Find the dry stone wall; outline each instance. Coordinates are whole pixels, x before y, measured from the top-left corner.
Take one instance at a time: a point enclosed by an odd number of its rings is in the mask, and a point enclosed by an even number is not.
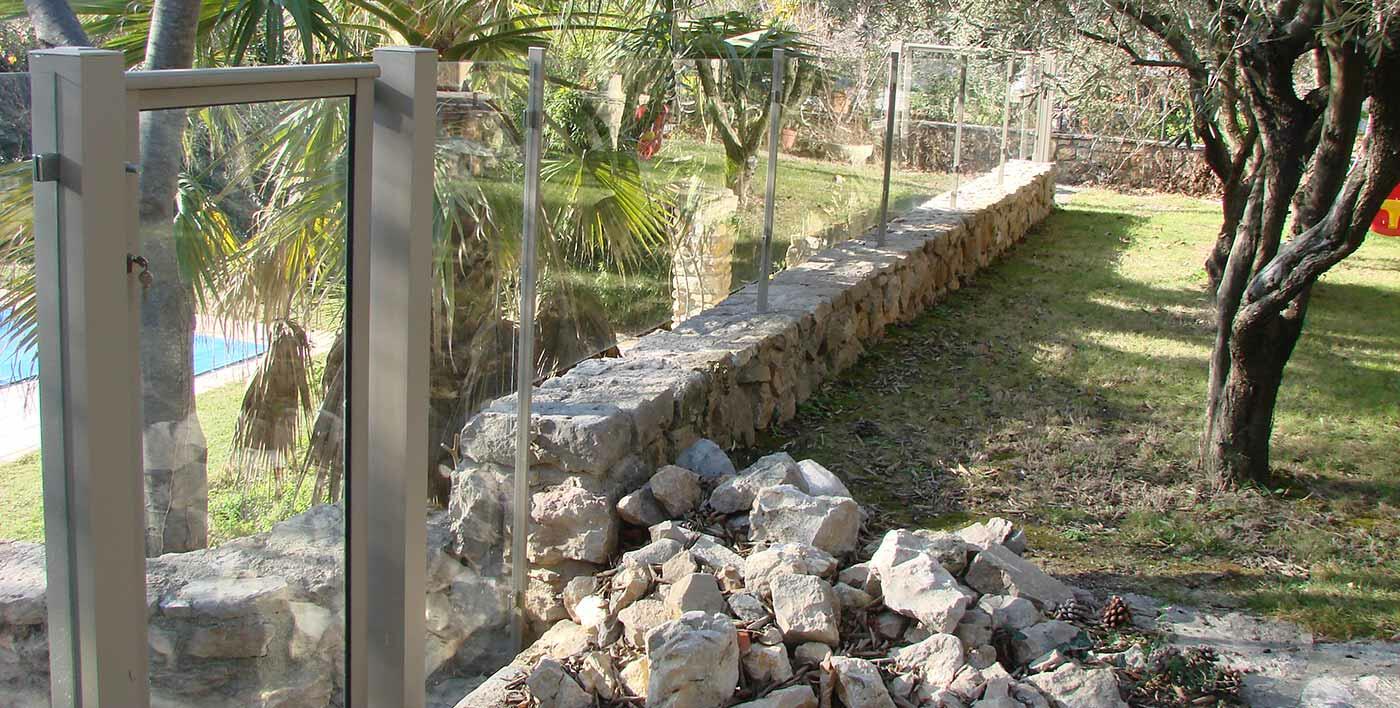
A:
[[[673,459],[707,455],[690,447],[703,438],[716,468],[707,474],[704,463],[680,462],[706,477],[726,474],[720,449],[752,444],[758,431],[790,418],[821,382],[856,362],[868,343],[881,338],[887,325],[912,319],[1022,238],[1053,209],[1054,166],[1018,161],[1008,163],[1002,186],[990,174],[964,185],[954,210],[942,196],[891,222],[885,247],[870,239],[849,241],[816,253],[807,261],[772,277],[767,314],[756,313],[756,287],[747,287],[673,329],[645,335],[620,358],[589,360],[564,375],[544,382],[534,393],[530,453],[532,521],[529,551],[531,586],[526,605],[536,633],[567,615],[558,598],[572,580],[599,571],[618,548],[618,501],[629,523],[642,524],[659,517],[660,506],[645,485],[652,473]],[[450,505],[455,553],[484,568],[504,568],[509,541],[506,513],[515,446],[516,402],[513,396],[495,400],[465,424]],[[735,502],[747,507],[753,497]]]

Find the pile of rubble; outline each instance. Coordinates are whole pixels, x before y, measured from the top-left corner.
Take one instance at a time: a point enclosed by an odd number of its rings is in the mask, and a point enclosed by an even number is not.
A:
[[[1140,647],[1109,654],[1085,630],[1132,623],[1132,610],[1118,597],[1101,606],[1093,594],[1065,585],[1022,557],[1027,539],[1009,521],[994,519],[953,532],[892,530],[874,539],[865,536],[866,515],[839,479],[820,465],[779,452],[737,473],[727,459],[690,457],[658,471],[644,488],[620,499],[616,509],[637,541],[606,571],[569,580],[560,595],[569,618],[557,621],[528,649],[459,703],[460,707],[523,706],[570,708],[613,706],[791,708],[841,705],[850,708],[1050,708],[1111,708],[1125,705],[1118,675],[1146,669],[1149,660]]]

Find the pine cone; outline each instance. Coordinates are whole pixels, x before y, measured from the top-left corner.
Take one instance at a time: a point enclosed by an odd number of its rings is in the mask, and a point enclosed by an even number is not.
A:
[[[1212,689],[1217,695],[1232,696],[1238,696],[1242,687],[1243,675],[1240,670],[1232,668],[1226,668],[1221,670],[1213,683]]]
[[[1119,596],[1115,595],[1110,598],[1103,608],[1100,617],[1100,621],[1105,627],[1116,628],[1121,627],[1131,623],[1132,619],[1131,611],[1127,603]]]
[[[1064,621],[1081,624],[1088,624],[1093,616],[1091,610],[1087,604],[1074,597],[1056,605],[1051,614],[1054,619]]]

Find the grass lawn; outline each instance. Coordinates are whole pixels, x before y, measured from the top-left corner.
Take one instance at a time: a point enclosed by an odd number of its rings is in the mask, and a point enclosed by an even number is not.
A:
[[[792,421],[763,438],[752,453],[779,448],[820,461],[845,477],[882,524],[943,528],[998,514],[1027,524],[1035,554],[1052,570],[1087,588],[1143,590],[1174,600],[1244,608],[1294,620],[1327,637],[1390,637],[1400,631],[1400,239],[1374,238],[1324,278],[1314,292],[1306,329],[1286,373],[1277,413],[1272,459],[1280,479],[1275,489],[1214,493],[1193,472],[1211,333],[1202,265],[1220,221],[1217,203],[1174,196],[1133,196],[1090,190],[1079,195],[998,263],[909,326],[897,327],[854,368],[821,388]]]
[[[274,523],[309,507],[309,480],[296,500],[289,494],[279,499],[267,484],[245,485],[240,483],[229,468],[232,438],[246,383],[234,382],[197,395],[198,416],[208,445],[210,542],[214,544],[267,529]],[[38,452],[0,466],[0,539],[43,541],[42,480]]]

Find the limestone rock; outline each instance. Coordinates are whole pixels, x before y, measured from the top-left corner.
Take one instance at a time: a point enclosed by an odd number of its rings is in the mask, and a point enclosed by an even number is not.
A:
[[[649,565],[639,564],[626,564],[621,567],[613,577],[611,583],[612,592],[609,604],[609,612],[614,615],[644,596],[651,590],[653,579],[653,574]]]
[[[895,708],[895,705],[874,664],[867,660],[842,656],[833,656],[828,660],[836,676],[836,694],[846,706],[859,706],[863,708]]]
[[[671,538],[663,538],[634,551],[623,553],[621,560],[621,565],[639,564],[644,565],[659,565],[663,564],[677,554],[684,550],[682,544]]]
[[[837,476],[815,461],[809,459],[798,462],[798,467],[802,480],[800,486],[807,494],[814,496],[828,496],[853,497],[848,488]]]
[[[595,593],[597,589],[597,579],[591,575],[580,575],[567,582],[562,593],[562,601],[567,613],[576,622],[580,622],[577,612],[577,607],[583,599]]]
[[[670,539],[684,545],[694,541],[698,533],[674,521],[665,521],[649,527],[649,537],[652,543],[664,539]]]
[[[830,645],[818,642],[804,642],[796,646],[793,651],[793,657],[799,664],[816,666],[820,664],[833,654]]]
[[[1065,663],[1053,672],[1031,675],[1027,680],[1046,694],[1056,708],[1126,708],[1127,704],[1120,698],[1117,680],[1112,669],[1106,668],[1087,670],[1074,663]]]
[[[908,620],[903,616],[891,610],[884,610],[874,617],[874,628],[877,634],[887,639],[897,639],[903,635],[908,625]]]
[[[624,636],[629,643],[637,648],[645,647],[648,633],[654,629],[674,619],[675,613],[663,602],[658,600],[644,599],[634,603],[619,613],[618,618],[624,628]]]
[[[722,706],[730,700],[739,681],[739,655],[736,631],[726,615],[689,612],[677,619],[658,626],[646,638],[646,652],[652,669],[648,687],[647,706],[654,708],[701,708],[705,706]]]
[[[856,550],[861,519],[858,504],[850,497],[809,496],[795,486],[781,485],[760,490],[756,496],[750,517],[752,539],[757,542],[794,542],[815,546],[835,556],[842,556]]]
[[[781,644],[771,646],[753,645],[741,656],[741,663],[745,672],[751,680],[761,684],[778,683],[793,677],[793,670],[785,647]]]
[[[772,692],[761,698],[734,706],[734,708],[818,708],[817,698],[809,685],[799,684]]]
[[[1008,520],[998,517],[994,517],[985,522],[974,524],[957,532],[959,536],[969,543],[981,549],[991,545],[1001,545],[1019,556],[1026,550],[1026,538],[1023,530],[1017,528]]]
[[[736,470],[728,455],[713,441],[702,438],[691,445],[682,452],[677,459],[676,464],[697,474],[701,479],[712,480],[734,475]]]
[[[921,642],[894,651],[893,656],[897,666],[916,671],[926,684],[934,688],[943,688],[950,684],[964,664],[964,652],[962,644],[957,637],[949,634],[935,634]]]
[[[1050,620],[1027,628],[1013,634],[1011,643],[1012,659],[1019,665],[1026,665],[1053,650],[1067,647],[1080,648],[1074,645],[1083,643],[1081,630],[1072,624],[1057,620]]]
[[[590,640],[588,631],[583,627],[567,619],[556,623],[528,648],[516,657],[515,663],[528,666],[532,665],[542,657],[551,657],[557,659],[563,659],[584,651],[588,646]]]
[[[966,582],[980,593],[1001,594],[1027,598],[1043,611],[1072,598],[1073,594],[1069,586],[1047,574],[1034,564],[1018,556],[1002,546],[993,544],[988,546],[976,555],[966,572]]]
[[[979,607],[973,606],[967,609],[955,630],[954,633],[966,649],[970,650],[978,646],[990,644],[992,640],[993,628],[991,616]]]
[[[879,574],[867,563],[857,563],[842,569],[838,576],[839,581],[861,590],[873,596],[878,596],[882,594],[882,590],[879,580]]]
[[[1006,595],[986,594],[979,599],[978,607],[991,616],[994,629],[1020,630],[1042,622],[1044,617],[1031,601],[1024,598]]]
[[[593,694],[605,700],[611,700],[618,693],[620,686],[618,677],[609,654],[603,651],[596,650],[585,653],[580,663],[579,674],[579,680],[586,692]]]
[[[786,642],[797,643],[813,641],[835,646],[839,640],[839,617],[835,597],[828,582],[816,577],[807,575],[780,575],[770,579],[769,584],[773,599],[773,608],[776,621]]]
[[[787,453],[777,453],[761,458],[748,468],[720,484],[711,495],[709,505],[716,511],[727,514],[748,510],[753,504],[755,498],[762,489],[783,485],[800,485],[802,477],[797,464]]]
[[[625,664],[618,673],[621,686],[629,695],[645,698],[647,694],[648,683],[650,679],[650,660],[643,655]]]
[[[690,611],[700,611],[706,614],[723,614],[728,606],[719,588],[718,582],[714,575],[706,573],[693,573],[682,578],[672,585],[666,595],[666,603],[677,616]]]
[[[837,564],[836,559],[822,550],[805,544],[789,543],[781,543],[772,545],[749,556],[745,561],[743,569],[744,582],[747,589],[762,595],[768,595],[768,583],[771,578],[783,575],[797,574],[823,576],[830,574]]]
[[[649,485],[653,496],[673,519],[687,515],[698,506],[702,498],[702,491],[696,473],[678,466],[669,465],[660,469],[651,479]]]
[[[880,571],[885,603],[891,609],[917,620],[931,632],[953,633],[970,601],[953,577],[928,554],[919,554],[912,559]]]
[[[863,609],[874,603],[874,598],[869,594],[861,590],[846,584],[839,582],[832,587],[842,611]]]
[[[706,568],[717,575],[721,574],[725,569],[730,568],[742,571],[745,564],[744,558],[709,535],[698,534],[689,550],[691,554]]]
[[[693,555],[687,551],[681,551],[662,564],[661,577],[664,582],[675,583],[681,578],[699,571],[699,567]]]
[[[592,697],[571,677],[566,673],[562,665],[556,660],[550,657],[544,657],[539,661],[531,672],[526,683],[532,696],[543,705],[554,706],[561,708],[587,708],[593,704]]]
[[[528,673],[522,667],[515,665],[508,665],[498,670],[477,687],[455,704],[454,708],[465,708],[502,707],[511,705],[512,687],[522,678],[527,677]]]
[[[617,504],[616,509],[621,520],[629,524],[648,527],[664,522],[670,518],[665,509],[655,497],[650,488],[644,487],[622,497]]]
[[[735,617],[743,621],[751,622],[763,619],[769,616],[767,608],[756,595],[748,592],[739,592],[731,594],[726,601]]]
[[[531,517],[533,524],[529,539],[528,559],[533,563],[552,565],[564,560],[576,560],[599,564],[608,562],[616,548],[616,522],[613,509],[607,498],[587,491],[574,480],[532,495]]]
[[[962,539],[952,534],[927,532],[914,532],[903,530],[892,530],[887,532],[869,562],[870,567],[881,573],[920,554],[928,554],[951,574],[959,575],[967,565],[966,555],[973,549]]]

